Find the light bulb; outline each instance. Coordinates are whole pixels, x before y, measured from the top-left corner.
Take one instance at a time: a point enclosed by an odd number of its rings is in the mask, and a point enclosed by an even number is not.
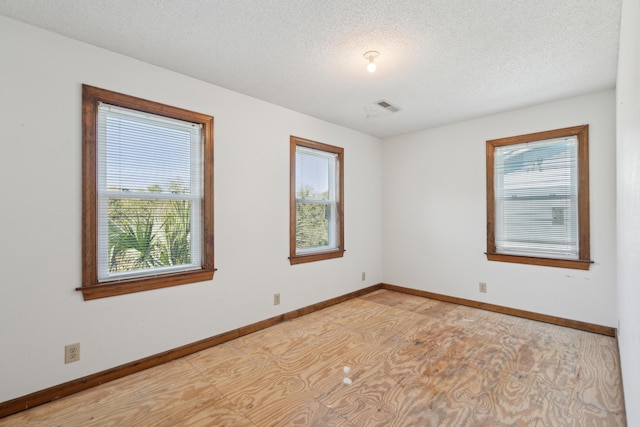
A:
[[[377,51],[368,51],[364,53],[363,57],[369,62],[367,66],[367,70],[371,73],[373,73],[376,71],[377,67],[374,61],[377,56],[379,56],[379,52]]]

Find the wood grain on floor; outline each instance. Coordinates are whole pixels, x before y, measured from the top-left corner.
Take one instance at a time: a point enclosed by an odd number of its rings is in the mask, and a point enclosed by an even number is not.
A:
[[[625,426],[625,418],[616,340],[605,336],[381,289],[369,294],[196,353],[186,357],[2,419],[1,426],[35,425],[44,426],[488,426]]]

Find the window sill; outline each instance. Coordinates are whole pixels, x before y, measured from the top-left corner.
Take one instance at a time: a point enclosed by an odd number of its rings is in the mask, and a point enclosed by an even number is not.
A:
[[[327,252],[314,253],[306,255],[297,255],[289,257],[290,263],[292,265],[323,260],[343,257],[345,250],[340,249],[335,251]]]
[[[122,280],[115,282],[100,283],[93,285],[79,287],[75,289],[82,292],[85,301],[95,299],[127,294],[180,285],[211,280],[216,269],[209,269],[170,274],[160,276]]]
[[[553,267],[566,268],[582,270],[589,270],[590,266],[594,261],[589,260],[573,260],[567,259],[545,258],[521,256],[504,254],[490,253],[485,253],[489,261],[507,262],[525,264]]]

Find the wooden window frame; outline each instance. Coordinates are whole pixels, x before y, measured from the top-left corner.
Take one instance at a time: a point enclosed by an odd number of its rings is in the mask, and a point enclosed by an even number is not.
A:
[[[82,286],[75,289],[82,292],[85,300],[107,297],[203,281],[211,280],[214,274],[213,215],[213,131],[214,118],[210,116],[115,92],[83,84],[82,89],[82,251]],[[97,118],[99,102],[194,123],[202,124],[203,142],[203,191],[202,214],[202,265],[201,269],[105,282],[98,282],[97,238],[98,232],[97,203],[98,199],[97,184]]]
[[[344,149],[340,147],[330,145],[294,136],[290,136],[290,250],[289,259],[291,265],[343,257],[345,251],[344,246]],[[338,233],[336,245],[336,249],[306,254],[296,254],[296,150],[298,146],[304,147],[327,152],[337,154],[338,193],[336,212],[338,216],[337,223]]]
[[[592,262],[590,258],[590,225],[589,202],[589,161],[588,138],[588,125],[577,126],[491,140],[486,141],[486,175],[487,189],[486,193],[487,213],[487,250],[486,255],[488,260],[506,262],[584,270],[588,270]],[[536,257],[497,253],[495,239],[495,220],[494,149],[503,146],[565,137],[576,136],[578,143],[577,149],[578,173],[578,235],[579,242],[578,259],[564,259],[548,257]]]

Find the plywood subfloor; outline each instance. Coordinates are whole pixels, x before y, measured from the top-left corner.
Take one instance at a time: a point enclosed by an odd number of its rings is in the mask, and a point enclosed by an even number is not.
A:
[[[625,426],[625,419],[616,340],[609,337],[380,289],[367,295],[267,329],[169,363],[76,394],[0,420],[0,425],[77,426],[489,426]]]

